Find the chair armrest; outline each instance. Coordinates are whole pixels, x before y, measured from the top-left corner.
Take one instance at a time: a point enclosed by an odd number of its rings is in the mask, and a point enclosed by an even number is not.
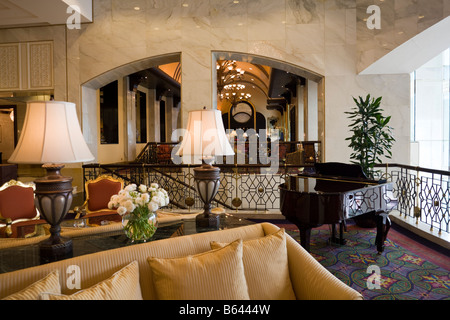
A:
[[[74,219],[76,220],[85,215],[86,215],[87,200],[80,206],[75,206],[73,210],[75,214],[75,218]]]
[[[0,225],[0,226],[5,227],[6,227],[6,236],[9,237],[13,234],[11,225],[12,227],[13,222],[11,218],[0,218],[0,222],[5,223],[5,225]]]

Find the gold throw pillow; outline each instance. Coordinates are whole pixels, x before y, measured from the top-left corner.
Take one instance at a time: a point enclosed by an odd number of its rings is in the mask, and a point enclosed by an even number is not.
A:
[[[2,300],[39,300],[41,293],[46,292],[57,294],[61,293],[60,279],[58,270],[55,270],[42,279],[32,284],[26,288],[14,294],[7,296]]]
[[[289,273],[285,231],[283,228],[275,233],[261,238],[247,240],[243,242],[243,262],[249,293],[250,300],[295,300],[296,298],[292,286]],[[225,243],[211,242],[211,248],[214,249],[224,246]]]
[[[222,248],[184,257],[174,258],[161,258],[149,257],[148,262],[152,271],[154,285],[158,299],[163,300],[248,300],[249,298],[242,259],[242,240],[238,240]]]
[[[98,283],[91,287],[77,292],[71,295],[57,295],[48,293],[44,293],[41,295],[43,300],[143,300],[139,280],[139,269],[137,261],[135,261],[113,274],[110,278]]]

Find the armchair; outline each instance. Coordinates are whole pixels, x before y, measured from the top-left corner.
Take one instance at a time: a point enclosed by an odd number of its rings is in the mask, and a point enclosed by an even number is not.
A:
[[[77,220],[81,217],[88,219],[88,224],[101,224],[101,221],[105,220],[110,221],[121,221],[121,216],[114,210],[108,209],[108,204],[112,195],[118,194],[120,190],[122,190],[124,186],[124,181],[121,179],[114,179],[112,176],[102,175],[95,179],[87,181],[85,185],[86,200],[81,207],[75,207],[74,210]]]
[[[0,187],[0,235],[13,238],[20,237],[28,237],[33,235],[36,231],[36,225],[40,218],[39,211],[36,209],[34,201],[34,183],[26,184],[15,180],[11,180]],[[23,227],[19,231],[19,227]]]

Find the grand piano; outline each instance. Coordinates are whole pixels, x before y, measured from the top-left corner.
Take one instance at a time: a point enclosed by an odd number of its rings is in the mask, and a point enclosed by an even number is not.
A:
[[[310,252],[310,243],[311,229],[326,224],[331,224],[331,236],[330,241],[341,244],[345,244],[343,234],[346,229],[346,220],[359,217],[365,217],[375,222],[377,229],[376,244],[378,253],[384,252],[384,243],[391,225],[388,214],[392,207],[392,201],[387,194],[391,187],[390,183],[382,183],[367,178],[359,165],[330,162],[328,163],[315,163],[313,173],[303,173],[291,178],[279,187],[280,191],[280,204],[282,214],[299,228],[301,245]],[[336,235],[336,225],[339,225],[339,239]]]

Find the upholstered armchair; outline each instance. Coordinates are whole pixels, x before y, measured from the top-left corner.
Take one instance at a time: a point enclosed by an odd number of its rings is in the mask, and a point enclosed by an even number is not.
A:
[[[124,188],[124,181],[121,179],[116,179],[110,176],[102,175],[95,179],[87,181],[85,185],[86,200],[81,207],[75,207],[74,211],[76,215],[76,219],[82,218],[87,219],[89,224],[100,224],[104,221],[121,221],[121,217],[116,210],[112,210],[108,208],[108,204],[112,195],[120,193],[118,192]]]
[[[20,237],[29,237],[36,233],[36,225],[40,218],[39,211],[36,209],[34,201],[34,183],[26,184],[15,180],[11,180],[0,187],[0,235],[13,238]]]

